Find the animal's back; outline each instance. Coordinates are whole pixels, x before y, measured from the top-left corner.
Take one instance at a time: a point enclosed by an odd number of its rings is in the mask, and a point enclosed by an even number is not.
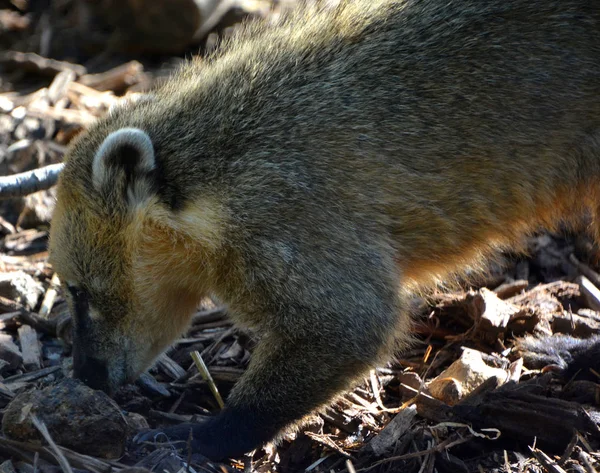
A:
[[[263,234],[266,222],[272,222],[272,236],[292,237],[299,231],[297,222],[312,219],[318,232],[325,228],[342,228],[340,218],[379,234],[389,234],[407,277],[417,279],[454,270],[491,246],[511,241],[540,224],[551,224],[580,202],[597,198],[595,182],[600,169],[600,9],[582,0],[535,2],[523,0],[472,2],[418,1],[349,2],[335,13],[325,11],[290,21],[289,27],[249,31],[251,38],[229,48],[212,64],[192,65],[164,90],[174,98],[170,110],[174,115],[191,114],[187,119],[175,118],[176,127],[188,122],[205,153],[199,158],[224,164],[235,155],[235,167],[225,165],[223,177],[243,198],[239,211],[250,207]],[[186,172],[195,156],[178,152],[172,167]],[[184,101],[198,102],[197,109]],[[156,109],[162,119],[165,108]]]
[[[296,14],[278,26],[253,26],[207,61],[190,62],[151,99],[117,112],[94,131],[87,143],[94,149],[110,131],[133,126],[149,132],[159,156],[165,199],[172,204],[201,198],[220,202],[227,209],[229,245],[238,249],[248,267],[287,268],[286,261],[307,259],[306,265],[323,264],[313,271],[327,273],[323,252],[332,258],[331,279],[335,278],[336,248],[355,248],[358,253],[378,252],[382,245],[392,247],[405,281],[428,282],[464,266],[499,245],[516,242],[525,232],[582,214],[582,206],[597,206],[600,163],[600,10],[585,0],[544,1],[504,0],[447,2],[442,0],[374,1],[357,0],[335,8]],[[271,258],[255,243],[259,241],[275,251]]]

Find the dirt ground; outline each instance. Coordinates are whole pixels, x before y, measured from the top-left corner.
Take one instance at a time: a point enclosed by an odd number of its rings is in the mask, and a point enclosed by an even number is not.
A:
[[[331,472],[595,472],[600,464],[599,374],[592,370],[568,372],[559,348],[579,339],[595,340],[600,331],[600,286],[598,250],[584,234],[537,234],[527,241],[525,254],[505,252],[483,272],[413,300],[415,346],[373,372],[354,391],[341,395],[332,405],[307,419],[298,431],[286,433],[277,445],[271,444],[247,456],[218,464],[197,455],[181,455],[175,446],[158,438],[154,444],[134,449],[130,438],[141,429],[197,420],[220,410],[220,403],[247,366],[254,344],[252,336],[232,326],[225,309],[206,299],[200,307],[188,332],[135,384],[124,386],[112,399],[71,380],[71,321],[59,282],[47,260],[46,246],[54,198],[52,189],[10,199],[0,186],[0,289],[0,473],[107,472],[134,468],[173,473],[182,471]],[[122,98],[150,90],[188,56],[207,54],[244,19],[274,15],[294,3],[253,0],[147,0],[0,0],[0,176],[8,176],[60,163],[71,139]],[[563,345],[552,345],[545,336],[562,336]],[[543,342],[520,343],[528,336]]]

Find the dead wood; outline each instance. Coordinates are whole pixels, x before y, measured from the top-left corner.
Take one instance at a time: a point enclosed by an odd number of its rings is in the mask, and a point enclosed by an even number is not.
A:
[[[574,431],[586,432],[596,438],[600,438],[600,431],[598,424],[582,406],[576,403],[548,397],[543,395],[546,388],[541,382],[518,383],[510,382],[500,388],[473,394],[452,409],[453,416],[478,428],[495,428],[501,431],[503,436],[531,445],[535,442],[553,450],[562,452],[569,443]],[[600,413],[593,411],[595,416]]]
[[[27,370],[37,370],[41,369],[41,360],[42,358],[37,333],[30,325],[24,325],[18,329],[18,332],[23,360],[22,361]]]
[[[0,452],[5,451],[10,455],[14,454],[26,461],[33,462],[33,454],[36,453],[46,461],[53,464],[57,463],[52,450],[48,447],[29,442],[22,442],[10,439],[0,436]],[[128,466],[114,461],[106,461],[93,457],[75,452],[64,447],[58,446],[60,451],[72,466],[95,473],[111,473],[116,469],[122,469]]]
[[[393,447],[400,438],[403,435],[407,432],[417,413],[416,406],[409,406],[398,413],[377,436],[372,439],[366,446],[371,449],[375,455],[380,456],[384,454],[388,450]]]
[[[27,53],[16,51],[5,51],[0,53],[0,64],[11,67],[22,69],[24,71],[53,76],[63,71],[72,71],[78,76],[86,75],[86,68],[80,65],[44,57],[34,53]]]
[[[131,61],[127,63],[116,67],[108,71],[102,73],[96,74],[85,75],[80,78],[79,82],[84,85],[100,91],[113,91],[118,94],[122,93],[129,87],[145,79],[143,65],[137,61]]]
[[[567,473],[560,465],[542,451],[539,449],[534,448],[530,448],[532,453],[536,459],[540,462],[549,473]]]
[[[50,188],[56,184],[58,177],[64,166],[62,163],[50,165],[42,168],[9,176],[0,177],[0,199],[21,197]]]
[[[10,312],[10,318],[17,317],[23,322],[47,334],[55,336],[57,332],[56,319],[46,319],[33,312],[29,311],[22,305],[9,299],[0,296],[0,311]]]
[[[587,265],[581,262],[571,253],[568,260],[577,267],[581,273],[589,279],[595,286],[600,286],[600,274]]]

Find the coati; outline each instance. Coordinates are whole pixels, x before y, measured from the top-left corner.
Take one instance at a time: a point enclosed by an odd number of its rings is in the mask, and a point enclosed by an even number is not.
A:
[[[333,397],[409,338],[406,294],[475,263],[498,247],[516,244],[524,234],[562,219],[573,221],[589,208],[598,218],[600,197],[600,7],[586,0],[354,0],[332,9],[307,9],[271,25],[253,24],[206,61],[192,60],[159,89],[140,100],[120,106],[78,138],[69,151],[59,183],[50,241],[51,261],[66,287],[74,319],[74,373],[93,387],[109,390],[136,377],[183,331],[202,296],[213,295],[226,304],[234,322],[261,335],[249,367],[230,395],[225,409],[208,422],[165,429],[169,438],[187,440],[191,428],[193,450],[215,460],[252,450]]]

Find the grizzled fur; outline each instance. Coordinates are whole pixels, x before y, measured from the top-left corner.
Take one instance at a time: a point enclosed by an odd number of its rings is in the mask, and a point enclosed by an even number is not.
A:
[[[516,244],[524,234],[562,219],[574,220],[587,208],[597,214],[600,194],[600,8],[586,0],[357,0],[333,9],[296,14],[276,25],[252,25],[208,61],[191,61],[154,94],[119,108],[92,127],[71,148],[60,182],[51,238],[51,259],[68,288],[75,318],[75,372],[93,386],[110,390],[138,375],[185,328],[201,297],[212,294],[228,305],[233,320],[262,336],[249,368],[231,394],[225,410],[208,423],[193,426],[194,450],[213,458],[241,454],[272,438],[278,431],[328,401],[408,337],[409,321],[404,308],[406,293],[472,265],[499,246]],[[189,425],[166,430],[172,437],[187,439]]]

